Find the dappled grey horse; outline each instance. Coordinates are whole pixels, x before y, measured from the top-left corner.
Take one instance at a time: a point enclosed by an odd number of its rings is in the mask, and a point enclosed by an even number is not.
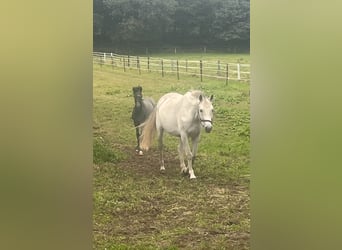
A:
[[[201,128],[202,125],[207,133],[211,132],[213,124],[213,108],[212,104],[213,96],[209,98],[205,97],[203,93],[197,89],[193,91],[190,91],[183,95],[176,93],[169,93],[162,96],[158,102],[156,107],[149,117],[147,121],[140,126],[143,127],[140,146],[144,150],[148,150],[152,143],[155,132],[157,132],[159,144],[161,171],[165,170],[163,154],[163,133],[165,131],[172,135],[180,138],[180,142],[178,147],[181,171],[183,173],[189,173],[191,179],[197,178],[194,174],[193,165],[197,151]],[[188,137],[192,139],[192,150],[190,149]],[[188,165],[186,167],[184,159],[186,157]]]
[[[132,112],[132,117],[136,130],[136,134],[137,142],[136,151],[139,155],[143,155],[143,153],[141,149],[140,148],[140,142],[139,138],[141,133],[141,127],[137,127],[144,122],[148,117],[152,111],[155,105],[155,103],[153,99],[152,98],[148,98],[144,99],[142,93],[142,88],[143,87],[139,86],[138,87],[134,87],[132,88],[134,99],[135,105]]]

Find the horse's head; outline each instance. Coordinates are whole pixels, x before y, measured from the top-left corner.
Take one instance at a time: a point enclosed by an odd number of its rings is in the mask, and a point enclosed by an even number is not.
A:
[[[137,108],[141,108],[142,96],[142,87],[140,86],[136,87],[134,87],[132,88],[135,101],[135,107]]]
[[[199,117],[201,124],[205,129],[206,132],[209,133],[211,132],[213,124],[213,107],[212,105],[213,95],[210,96],[210,98],[208,98],[202,95],[200,95],[199,98]]]

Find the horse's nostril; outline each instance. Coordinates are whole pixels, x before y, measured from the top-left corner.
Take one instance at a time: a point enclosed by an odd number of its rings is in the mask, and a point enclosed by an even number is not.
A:
[[[211,125],[210,127],[205,127],[205,131],[208,133],[210,133],[212,129]]]

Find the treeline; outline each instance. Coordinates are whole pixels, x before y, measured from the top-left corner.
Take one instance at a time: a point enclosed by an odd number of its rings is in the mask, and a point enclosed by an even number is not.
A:
[[[249,50],[250,30],[250,13],[249,0],[94,0],[93,19],[94,49],[103,47],[120,48],[127,48],[169,46],[191,47],[202,46],[221,48],[233,48],[246,51]]]

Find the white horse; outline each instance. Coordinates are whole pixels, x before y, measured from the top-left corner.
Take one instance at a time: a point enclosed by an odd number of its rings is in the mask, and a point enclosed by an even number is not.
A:
[[[190,179],[196,178],[193,168],[193,165],[197,151],[201,128],[202,125],[207,133],[211,132],[213,124],[213,108],[212,104],[213,96],[209,98],[205,97],[203,93],[197,89],[193,91],[190,91],[183,95],[176,93],[168,93],[161,97],[153,111],[150,115],[146,122],[141,125],[143,128],[140,145],[143,150],[148,150],[152,143],[155,132],[157,132],[159,145],[161,170],[165,170],[163,154],[163,133],[165,131],[174,136],[180,137],[180,142],[178,147],[181,171],[183,173],[187,173],[189,170]],[[188,136],[192,141],[192,150],[190,149]],[[188,162],[188,169],[186,166],[184,160],[185,156]]]

